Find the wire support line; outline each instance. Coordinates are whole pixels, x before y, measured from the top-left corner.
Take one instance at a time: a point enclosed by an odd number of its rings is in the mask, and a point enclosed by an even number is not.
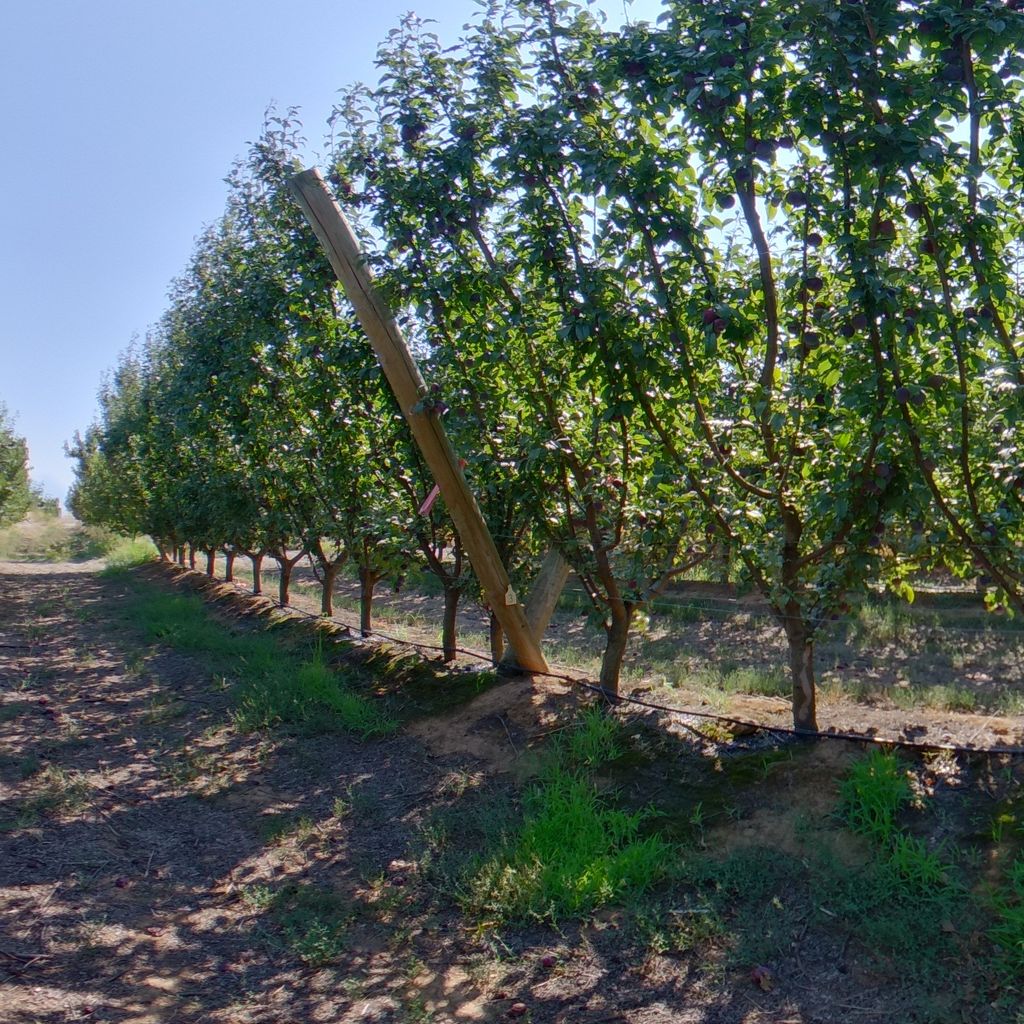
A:
[[[592,680],[557,672],[527,672],[523,669],[523,674],[561,681],[599,695],[611,706],[627,704],[672,715],[690,717],[733,725],[748,730],[795,737],[803,740],[822,739],[839,740],[928,752],[947,752],[961,755],[1008,756],[1024,756],[1024,746],[1004,746],[984,747],[968,744],[922,742],[895,737],[882,737],[870,734],[833,730],[803,730],[793,727],[751,721],[713,712],[675,707],[624,694],[616,694]],[[377,639],[421,650],[445,653],[445,647],[404,639],[372,630],[366,632],[336,616],[325,616],[287,605],[265,595],[255,595],[235,581],[230,581],[236,592],[247,597],[260,596],[279,610],[321,622],[331,622],[358,634],[354,639],[363,641]],[[452,651],[493,666],[491,655],[455,646]],[[215,583],[226,583],[202,572],[171,563],[176,568]]]

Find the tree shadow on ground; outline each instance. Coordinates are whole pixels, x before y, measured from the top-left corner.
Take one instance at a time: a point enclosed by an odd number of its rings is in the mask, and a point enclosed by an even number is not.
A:
[[[0,764],[0,890],[5,934],[0,942],[0,999],[12,1024],[82,1020],[115,1022],[510,1021],[521,1011],[533,1022],[733,1023],[889,1019],[907,1009],[899,984],[849,968],[850,944],[839,930],[810,926],[769,965],[770,991],[751,981],[751,964],[736,959],[727,937],[678,951],[654,941],[641,913],[604,912],[557,929],[535,924],[485,933],[464,919],[421,854],[437,815],[466,822],[471,803],[492,804],[509,781],[487,780],[462,759],[436,757],[406,734],[364,744],[348,736],[241,735],[226,725],[231,695],[193,658],[144,644],[115,613],[131,596],[121,579],[56,571],[44,576],[0,572],[0,608],[10,646],[0,650],[2,760]],[[801,771],[775,770],[787,754],[756,740],[712,788],[705,777],[730,758],[654,716],[640,727],[640,755],[598,781],[637,807],[659,788],[666,808],[659,826],[693,832],[697,806],[708,830],[784,795],[788,786],[819,787],[829,767],[801,754]],[[695,889],[682,883],[649,910],[660,921],[685,908]],[[469,856],[477,837],[455,829],[451,842]],[[767,887],[764,899],[788,899],[785,889]]]

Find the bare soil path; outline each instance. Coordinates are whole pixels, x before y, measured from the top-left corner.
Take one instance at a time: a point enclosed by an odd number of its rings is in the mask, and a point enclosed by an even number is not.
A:
[[[2,685],[0,787],[4,832],[0,834],[0,1019],[6,1023],[77,1020],[133,1021],[342,1020],[354,1003],[338,985],[358,970],[367,976],[361,1019],[371,1019],[377,990],[386,997],[390,988],[371,964],[380,938],[355,939],[346,971],[311,972],[293,957],[274,952],[275,935],[260,938],[252,910],[265,886],[314,884],[329,875],[328,888],[369,907],[364,924],[373,933],[379,923],[371,908],[387,882],[388,865],[405,854],[410,834],[431,803],[430,796],[450,772],[404,737],[368,745],[337,736],[293,741],[240,737],[227,725],[227,698],[189,657],[139,648],[138,640],[119,632],[116,614],[124,589],[86,565],[5,565],[0,572],[0,681]],[[344,821],[333,802],[355,795],[361,812]]]

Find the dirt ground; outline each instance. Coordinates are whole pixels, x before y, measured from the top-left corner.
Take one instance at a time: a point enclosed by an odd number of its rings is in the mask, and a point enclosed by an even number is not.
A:
[[[196,659],[143,643],[118,616],[129,599],[123,580],[99,574],[95,564],[32,565],[0,564],[0,1022],[11,1024],[67,1022],[277,1024],[372,1021],[414,1024],[512,1020],[574,1024],[813,1024],[927,1019],[903,1015],[902,981],[865,968],[849,938],[794,928],[790,951],[771,967],[771,985],[712,954],[640,951],[615,910],[561,930],[538,926],[494,934],[480,931],[457,914],[453,893],[437,892],[417,863],[425,833],[440,814],[458,815],[465,799],[501,806],[527,745],[553,727],[553,702],[568,698],[566,689],[513,682],[444,717],[369,743],[342,736],[239,735],[230,725],[228,691]],[[972,742],[1021,742],[1020,721],[922,713],[876,721],[864,708],[858,725]],[[289,906],[343,906],[344,940],[323,965],[297,954],[288,918],[267,916],[271,892],[288,892]],[[787,805],[825,806],[835,796],[830,781],[859,749],[835,743],[810,752],[784,784]],[[724,851],[774,834],[781,858],[792,856],[777,820],[762,821],[750,806],[741,826],[708,837]],[[784,713],[765,699],[737,698],[736,709],[772,716]],[[652,714],[645,724],[668,735],[679,726]],[[174,573],[163,571],[157,585],[173,586]]]

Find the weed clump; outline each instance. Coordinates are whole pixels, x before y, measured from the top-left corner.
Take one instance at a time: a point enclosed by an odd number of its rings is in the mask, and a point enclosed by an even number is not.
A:
[[[348,932],[354,915],[351,906],[332,891],[308,884],[301,885],[292,883],[275,890],[265,885],[254,886],[242,893],[243,902],[254,913],[266,917],[273,930],[267,937],[273,945],[283,949],[308,967],[321,968],[335,961],[346,951]]]
[[[918,894],[938,893],[948,885],[946,869],[940,857],[921,840],[905,833],[898,827],[897,816],[901,809],[912,801],[913,795],[906,772],[896,755],[875,749],[865,758],[855,763],[841,786],[840,812],[852,830],[866,836],[882,848],[886,856],[885,864],[896,882],[897,896],[901,889]]]
[[[1002,961],[1000,965],[1007,975],[1017,978],[1024,976],[1024,857],[1017,857],[1010,869],[1007,889],[996,896],[995,907],[998,917],[997,924],[989,931],[989,936],[1002,952]]]
[[[233,716],[236,726],[243,731],[253,731],[281,724],[298,725],[318,731],[332,731],[337,728],[354,733],[364,739],[388,734],[396,728],[396,723],[386,711],[347,687],[344,675],[330,668],[317,656],[297,667],[251,675],[242,685],[239,705]]]
[[[556,922],[567,917],[583,915],[628,894],[646,892],[665,876],[672,850],[659,835],[641,836],[641,826],[655,814],[650,808],[631,813],[613,807],[599,794],[587,771],[622,755],[621,726],[596,710],[585,714],[571,732],[561,737],[523,801],[523,820],[517,831],[505,837],[496,853],[471,868],[462,898],[466,910],[489,925],[528,918]]]
[[[895,755],[875,749],[865,758],[855,763],[840,788],[840,813],[852,830],[884,845],[890,842],[896,830],[898,811],[912,800],[912,792],[905,772]]]

